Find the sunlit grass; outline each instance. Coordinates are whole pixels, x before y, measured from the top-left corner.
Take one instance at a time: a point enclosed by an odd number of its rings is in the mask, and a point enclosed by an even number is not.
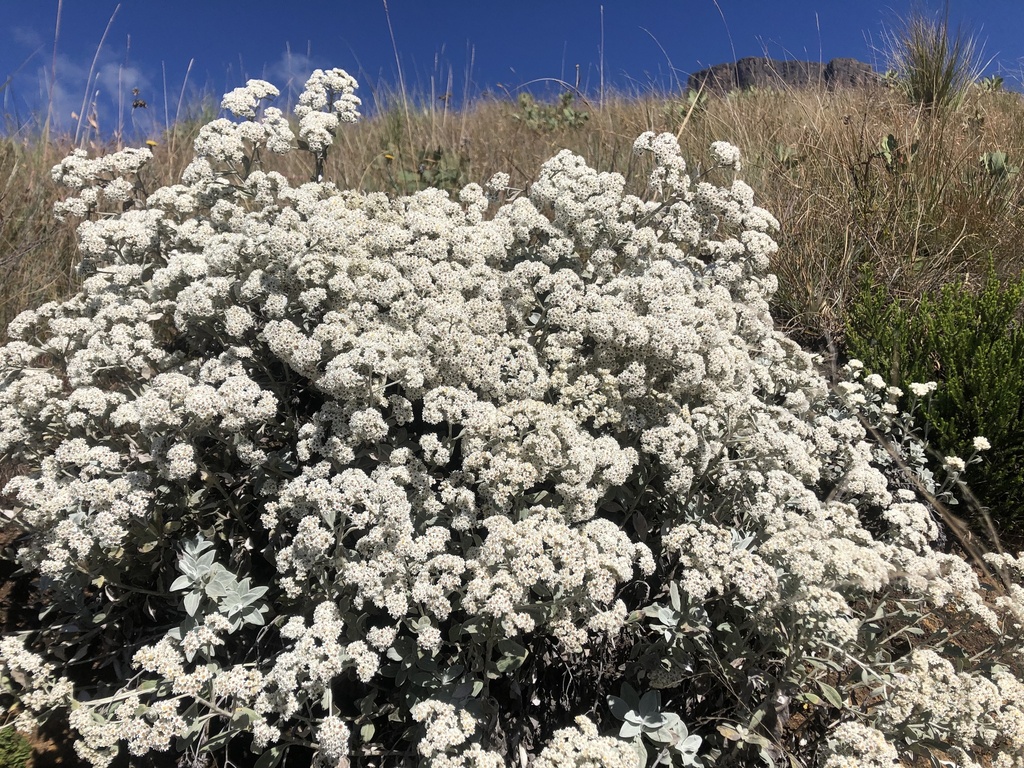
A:
[[[505,170],[516,188],[526,188],[544,160],[564,147],[580,154],[593,166],[623,173],[634,190],[644,179],[634,171],[633,140],[645,130],[677,133],[694,176],[707,166],[707,148],[713,140],[731,141],[744,151],[744,177],[757,193],[759,203],[779,217],[781,249],[774,266],[781,282],[774,312],[799,338],[818,341],[841,332],[843,312],[866,265],[898,295],[912,296],[950,281],[983,273],[991,257],[1000,273],[1017,273],[1022,263],[1021,176],[1012,170],[1024,157],[1024,108],[1019,94],[971,87],[959,107],[938,112],[910,103],[899,90],[880,88],[831,92],[803,90],[739,92],[701,102],[692,112],[685,98],[668,98],[649,93],[608,95],[602,104],[577,96],[572,106],[589,117],[577,125],[540,126],[524,118],[522,106],[506,99],[482,98],[457,111],[439,99],[411,99],[409,108],[392,95],[377,93],[376,115],[343,132],[327,163],[324,177],[341,187],[405,194],[431,184],[452,189]],[[44,140],[20,137],[0,139],[0,325],[25,308],[68,293],[75,286],[74,222],[57,223],[47,211],[60,194],[48,171],[72,146],[72,138]],[[175,181],[191,159],[191,145],[199,126],[215,107],[193,109],[198,118],[181,121],[155,137],[154,160],[146,172],[148,189]],[[1008,172],[994,173],[981,162],[985,152],[1005,152]],[[313,168],[284,167],[290,178],[312,174]],[[85,144],[92,155],[113,148],[93,140]],[[294,164],[294,152],[281,162]]]

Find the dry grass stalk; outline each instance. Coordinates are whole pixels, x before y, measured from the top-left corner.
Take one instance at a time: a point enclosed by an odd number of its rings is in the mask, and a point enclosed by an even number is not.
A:
[[[1022,266],[1021,174],[991,174],[979,161],[985,152],[1005,151],[1010,165],[1024,158],[1024,109],[1019,94],[972,89],[958,109],[939,113],[909,104],[898,91],[879,89],[827,91],[812,89],[741,92],[694,102],[645,94],[607,94],[603,104],[578,99],[573,105],[590,116],[581,126],[542,130],[521,119],[517,104],[486,96],[457,111],[445,99],[417,100],[379,90],[372,95],[377,115],[343,132],[325,167],[326,177],[341,186],[404,194],[431,180],[432,165],[447,164],[449,185],[485,180],[497,171],[508,171],[516,188],[528,185],[540,163],[564,147],[579,153],[596,167],[621,172],[637,192],[644,179],[633,169],[632,140],[645,129],[677,133],[694,174],[700,173],[711,140],[728,140],[744,150],[744,177],[758,193],[760,203],[781,219],[781,249],[775,267],[781,281],[775,309],[780,322],[802,340],[817,343],[841,333],[843,315],[862,269],[869,265],[897,296],[912,297],[945,283],[983,272],[991,256],[999,271],[1015,275]],[[70,148],[69,141],[6,138],[0,140],[0,275],[3,282],[0,323],[5,325],[20,309],[69,292],[74,286],[73,226],[55,223],[47,211],[58,193],[48,171]],[[191,142],[209,107],[197,119],[181,120],[157,139],[149,189],[171,182],[190,161]],[[306,177],[310,169],[282,167],[291,177]],[[92,141],[91,152],[104,150]]]

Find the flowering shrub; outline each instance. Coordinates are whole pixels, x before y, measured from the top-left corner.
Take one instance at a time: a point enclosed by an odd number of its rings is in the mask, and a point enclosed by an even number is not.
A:
[[[809,355],[773,328],[768,301],[777,284],[768,271],[777,223],[738,178],[724,187],[689,175],[673,135],[643,134],[634,147],[651,167],[644,196],[627,195],[622,175],[598,172],[566,150],[545,163],[527,195],[507,200],[508,176],[465,187],[455,200],[433,189],[398,199],[338,189],[319,178],[337,130],[357,115],[354,80],[339,70],[315,73],[300,101],[298,143],[312,152],[316,181],[296,185],[261,162],[297,143],[282,112],[260,105],[278,92],[259,80],[226,96],[223,106],[235,116],[203,127],[182,183],[143,194],[144,150],[93,161],[77,154],[53,170],[76,194],[61,212],[87,216],[79,228],[84,284],[78,296],[19,315],[0,354],[0,452],[22,472],[7,485],[11,519],[25,531],[16,553],[45,606],[39,625],[0,642],[2,682],[22,702],[21,722],[66,710],[83,759],[105,767],[120,750],[261,755],[260,768],[306,749],[317,765],[344,766],[356,758],[446,766],[498,766],[535,757],[538,765],[887,765],[897,755],[953,753],[966,766],[985,750],[1002,766],[1024,766],[1024,706],[1018,677],[1024,560],[992,558],[1011,586],[989,605],[968,562],[930,547],[939,531],[921,497],[888,481],[885,454],[867,433],[899,422],[883,385],[850,369],[847,382],[832,391]],[[716,173],[732,175],[741,163],[736,148],[717,142],[711,156]],[[986,654],[969,655],[957,632],[992,641]]]

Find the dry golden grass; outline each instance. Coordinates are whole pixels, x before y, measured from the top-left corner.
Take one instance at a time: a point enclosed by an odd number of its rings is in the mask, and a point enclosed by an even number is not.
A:
[[[523,119],[522,107],[507,100],[483,98],[462,110],[449,109],[445,101],[424,99],[419,106],[396,96],[379,105],[377,116],[344,130],[327,163],[325,178],[343,187],[403,194],[430,182],[451,188],[507,170],[515,187],[526,187],[542,162],[562,148],[572,149],[597,168],[624,173],[633,191],[641,191],[643,178],[630,152],[636,135],[646,130],[675,132],[695,174],[706,160],[708,144],[719,139],[739,145],[745,157],[742,177],[756,190],[760,204],[779,217],[781,249],[774,267],[781,281],[775,309],[779,323],[809,344],[841,335],[843,314],[865,266],[890,287],[894,297],[913,297],[947,282],[983,273],[991,259],[1000,273],[1018,274],[1022,263],[1021,174],[992,175],[979,160],[985,152],[1005,151],[1010,165],[1024,163],[1024,105],[1019,94],[973,88],[958,109],[931,111],[910,105],[897,91],[880,88],[831,92],[804,90],[739,92],[705,100],[688,114],[685,100],[644,95],[608,97],[603,104],[578,99],[572,105],[589,116],[581,126],[543,130]],[[48,171],[70,148],[70,142],[0,139],[0,324],[3,328],[19,310],[68,293],[74,286],[73,225],[56,223],[48,211],[59,194]],[[182,122],[160,137],[146,181],[149,188],[174,181],[191,158],[191,143],[200,122]],[[277,167],[295,180],[311,175],[312,166],[303,153],[291,153]],[[889,157],[880,145],[891,134]]]

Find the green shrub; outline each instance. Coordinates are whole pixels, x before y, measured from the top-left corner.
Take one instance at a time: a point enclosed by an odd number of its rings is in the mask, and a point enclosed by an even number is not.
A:
[[[579,110],[572,106],[575,97],[571,91],[565,91],[560,95],[556,104],[548,104],[536,101],[530,93],[524,91],[518,96],[519,111],[513,117],[535,131],[553,131],[560,128],[577,129],[583,126],[589,118],[589,113]]]
[[[380,158],[392,189],[404,194],[429,188],[436,188],[452,192],[459,191],[467,182],[466,174],[470,164],[469,155],[464,152],[456,155],[439,147],[434,150],[419,150],[413,163],[404,163],[400,151],[390,147]]]
[[[25,768],[32,755],[32,748],[28,741],[18,732],[11,727],[0,728],[0,768]]]
[[[937,295],[924,295],[915,307],[894,300],[885,289],[866,279],[856,302],[850,307],[847,331],[847,352],[903,389],[911,382],[937,381],[938,389],[922,403],[921,415],[929,442],[940,454],[967,457],[974,453],[974,438],[981,436],[989,441],[992,451],[964,477],[973,491],[990,510],[991,515],[1004,532],[1019,536],[1024,526],[1024,329],[1020,324],[1021,305],[1024,300],[1024,279],[1004,284],[993,274],[978,292],[961,285],[948,285]]]

